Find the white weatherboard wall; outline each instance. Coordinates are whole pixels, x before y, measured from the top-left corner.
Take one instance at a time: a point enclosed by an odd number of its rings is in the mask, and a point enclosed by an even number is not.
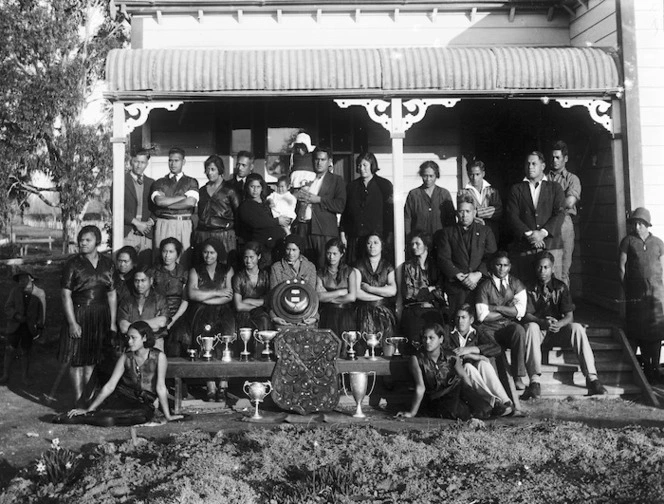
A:
[[[587,8],[583,7],[579,7],[576,12],[576,17],[570,22],[570,37],[572,45],[585,47],[592,46],[617,48],[618,44],[617,33],[616,0],[589,0]]]
[[[532,14],[518,13],[511,23],[506,13],[479,13],[471,20],[469,13],[439,13],[433,17],[431,12],[401,12],[395,16],[394,11],[376,12],[360,11],[359,17],[355,12],[322,12],[318,20],[314,7],[310,12],[283,12],[279,19],[275,11],[246,12],[240,16],[236,14],[204,14],[200,20],[194,15],[164,15],[159,23],[156,16],[134,16],[132,22],[132,48],[222,48],[233,49],[334,48],[445,46],[449,45],[482,46],[493,45],[570,46],[569,19],[561,11],[549,22],[545,13]]]
[[[644,200],[644,204],[651,212],[654,226],[652,232],[664,240],[664,71],[664,2],[660,0],[639,0],[634,2],[635,14],[635,35],[637,51],[638,84],[640,103]]]

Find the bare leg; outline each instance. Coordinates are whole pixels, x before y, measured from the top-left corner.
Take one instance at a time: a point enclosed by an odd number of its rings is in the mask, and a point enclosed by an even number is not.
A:
[[[82,396],[83,402],[87,403],[90,402],[94,394],[97,380],[93,378],[94,376],[95,365],[89,365],[83,367],[83,394]]]
[[[74,390],[74,407],[78,407],[81,406],[81,398],[82,400],[84,382],[83,380],[84,372],[84,368],[79,366],[74,367],[72,366],[69,370],[69,375],[72,386]]]

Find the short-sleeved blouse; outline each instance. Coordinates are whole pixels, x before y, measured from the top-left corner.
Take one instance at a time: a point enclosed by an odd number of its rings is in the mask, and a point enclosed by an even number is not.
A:
[[[257,282],[255,286],[252,283],[246,270],[243,269],[232,277],[232,283],[233,292],[241,295],[243,299],[260,299],[265,297],[269,291],[269,273],[264,270],[259,270],[258,275]]]
[[[361,282],[366,283],[371,286],[378,287],[383,287],[387,285],[388,281],[388,277],[390,273],[394,272],[394,267],[387,261],[381,258],[375,271],[372,268],[369,260],[367,258],[360,260],[355,267],[361,272]]]
[[[341,264],[336,274],[337,275],[332,275],[327,268],[324,269],[318,272],[317,275],[326,291],[332,291],[342,289],[349,289],[349,277],[353,270],[353,268],[346,264]]]
[[[437,361],[433,361],[425,352],[419,351],[416,356],[422,374],[426,392],[428,394],[433,394],[446,388],[455,375],[452,366],[448,357],[441,352]]]
[[[153,286],[156,292],[167,297],[178,297],[182,298],[186,291],[186,287],[188,276],[188,272],[180,263],[176,263],[175,268],[170,271],[166,269],[164,265],[159,265],[153,268]]]
[[[285,281],[297,279],[302,280],[313,288],[316,286],[316,268],[314,264],[305,257],[301,255],[299,267],[297,271],[284,259],[274,263],[271,267],[270,278],[270,284],[273,289]]]
[[[92,264],[83,254],[77,254],[66,262],[63,269],[61,279],[61,288],[71,290],[73,304],[91,303],[96,304],[103,304],[107,302],[107,293],[111,291],[115,290],[115,273],[116,269],[112,260],[106,256],[98,255],[98,261],[96,269]]]
[[[627,258],[624,283],[627,299],[638,299],[647,294],[652,295],[655,290],[661,295],[662,277],[662,266],[659,258],[664,254],[664,242],[651,234],[644,240],[637,236],[630,234],[621,241],[620,251],[626,254]]]
[[[226,287],[226,276],[228,272],[228,267],[220,263],[216,265],[213,277],[210,277],[206,265],[201,265],[196,267],[195,270],[198,276],[198,283],[197,287],[201,290],[212,290],[221,289]]]
[[[431,302],[432,296],[427,287],[437,286],[438,272],[434,262],[428,256],[424,269],[420,267],[418,258],[409,259],[404,265],[403,280],[405,285],[404,300],[405,303],[418,302]],[[421,290],[426,288],[426,291]]]

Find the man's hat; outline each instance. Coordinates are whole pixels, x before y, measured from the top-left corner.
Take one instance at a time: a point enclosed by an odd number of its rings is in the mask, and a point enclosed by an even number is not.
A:
[[[627,221],[634,220],[640,220],[644,222],[648,227],[652,227],[651,220],[651,214],[647,209],[642,207],[638,207],[633,211]]]
[[[13,275],[13,280],[18,283],[20,276],[25,275],[30,276],[33,280],[34,281],[38,280],[30,270],[24,269],[19,268]]]

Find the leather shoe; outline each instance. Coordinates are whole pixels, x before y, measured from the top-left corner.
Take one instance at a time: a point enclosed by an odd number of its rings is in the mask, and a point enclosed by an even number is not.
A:
[[[535,382],[530,384],[525,391],[520,397],[521,400],[538,399],[541,397],[541,388],[540,383]]]
[[[514,413],[512,401],[508,401],[504,403],[496,402],[492,410],[491,415],[499,417],[504,417],[512,415]]]
[[[598,379],[588,382],[588,396],[599,395],[603,395],[607,394],[607,390],[601,383]]]

